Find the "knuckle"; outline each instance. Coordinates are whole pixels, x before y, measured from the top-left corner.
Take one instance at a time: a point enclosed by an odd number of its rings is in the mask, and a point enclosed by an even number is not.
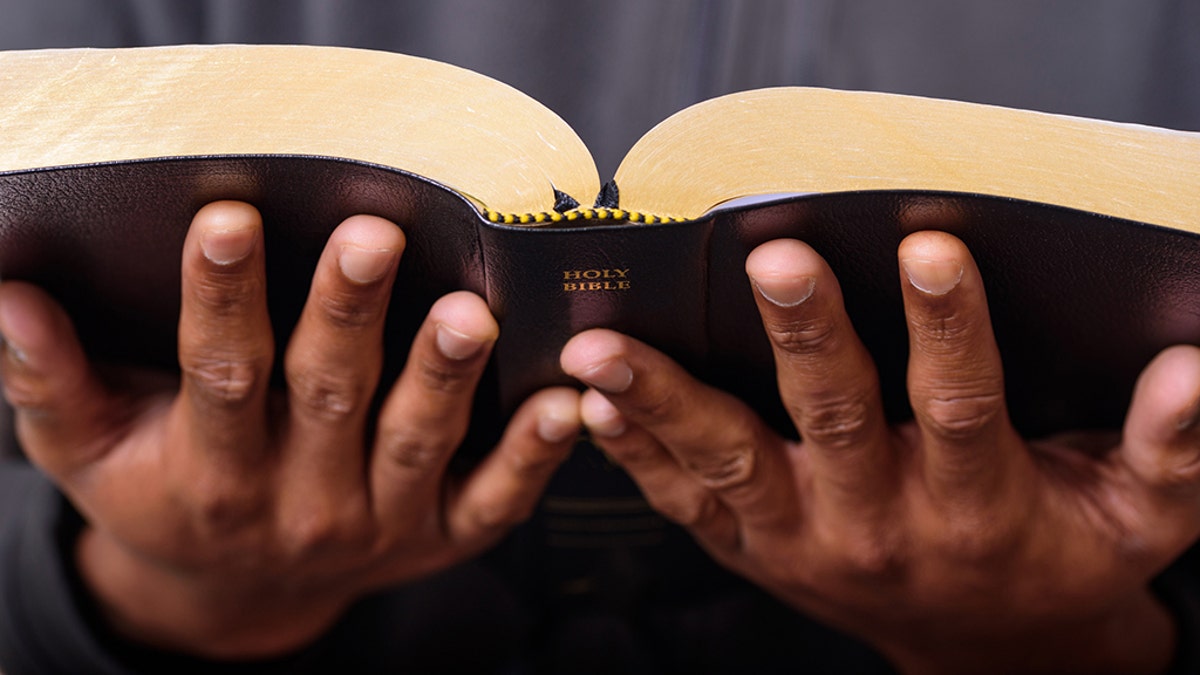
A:
[[[820,316],[788,321],[771,322],[767,329],[773,343],[784,352],[800,356],[807,356],[828,353],[836,349],[838,334],[838,323],[830,316]]]
[[[652,443],[646,442],[615,444],[611,447],[605,447],[604,452],[625,467],[636,467],[652,465],[660,459],[662,451]]]
[[[1200,461],[1193,459],[1183,466],[1164,466],[1155,471],[1152,478],[1154,484],[1168,492],[1174,492],[1193,493],[1200,484]]]
[[[286,555],[294,560],[315,557],[326,551],[369,550],[372,538],[370,529],[356,510],[321,506],[315,506],[289,514],[280,527],[279,538]]]
[[[824,527],[823,546],[829,556],[826,566],[841,575],[866,579],[895,579],[902,576],[907,565],[908,557],[898,531],[879,525],[831,529]]]
[[[1082,492],[1078,508],[1086,521],[1092,523],[1096,531],[1104,533],[1113,543],[1113,549],[1119,564],[1138,566],[1156,560],[1164,550],[1178,550],[1188,547],[1196,539],[1195,527],[1189,523],[1193,517],[1163,519],[1161,513],[1151,510],[1122,494],[1107,494],[1099,490],[1089,489]],[[1189,505],[1188,511],[1194,511]]]
[[[955,509],[954,516],[946,519],[937,540],[939,549],[950,559],[977,566],[986,564],[992,561],[1006,559],[1020,543],[1020,530],[989,510],[975,509]]]
[[[801,409],[794,412],[793,417],[799,421],[805,440],[826,447],[837,449],[848,449],[862,443],[868,432],[868,421],[871,416],[872,401],[869,396],[861,394],[820,396],[809,402]]]
[[[450,395],[462,394],[472,388],[474,380],[474,373],[465,364],[448,362],[444,360],[433,358],[419,359],[416,365],[420,384],[425,390]]]
[[[321,419],[336,422],[344,421],[363,409],[370,394],[361,379],[328,371],[298,370],[289,374],[288,379],[290,402],[307,413]]]
[[[623,401],[623,407],[628,409],[636,418],[659,421],[670,419],[678,416],[683,407],[679,389],[671,387],[661,387],[647,391],[638,396],[629,397]]]
[[[49,389],[41,379],[26,377],[8,377],[3,380],[4,396],[11,406],[17,409],[23,409],[36,410],[48,407],[53,398]]]
[[[270,356],[247,357],[199,356],[181,357],[181,368],[187,380],[194,384],[198,392],[211,401],[229,407],[236,407],[244,404],[254,397],[265,383],[265,374],[269,368]]]
[[[506,530],[527,519],[533,514],[534,504],[524,504],[488,502],[483,504],[476,505],[470,512],[469,516],[472,527],[476,532],[485,533],[493,533]]]
[[[900,575],[904,560],[897,548],[879,536],[857,540],[851,545],[843,549],[842,554],[844,568],[850,570],[857,575],[874,578],[893,578]]]
[[[300,516],[293,517],[283,527],[281,537],[284,549],[290,557],[297,558],[310,556],[330,547],[338,537],[339,531],[335,523],[327,514],[319,512],[308,512]]]
[[[418,434],[407,431],[391,431],[381,435],[377,441],[379,450],[385,460],[403,469],[415,471],[429,471],[439,466],[449,452],[445,443],[437,442],[430,435]]]
[[[1004,396],[998,392],[959,394],[942,393],[930,396],[924,400],[919,413],[923,424],[927,429],[941,437],[953,440],[966,440],[976,437],[995,423],[1004,408]]]
[[[718,457],[688,461],[688,468],[705,488],[719,492],[735,491],[752,483],[757,469],[757,453],[753,445],[743,444],[721,453]]]
[[[205,313],[218,317],[226,317],[239,316],[245,313],[246,308],[265,295],[264,287],[260,279],[253,275],[248,275],[238,267],[230,270],[213,270],[201,275],[189,284],[189,294],[193,300]]]
[[[191,497],[192,510],[204,531],[218,535],[223,538],[254,527],[263,517],[267,507],[266,500],[258,487],[245,480],[225,474],[210,473],[196,481]]]
[[[380,317],[378,303],[371,302],[360,294],[344,292],[322,293],[316,297],[317,304],[324,321],[336,329],[354,331],[374,325]]]
[[[909,322],[914,338],[914,342],[922,351],[932,354],[960,354],[965,344],[969,344],[978,324],[957,313],[948,314],[911,316]]]
[[[538,480],[547,476],[555,470],[559,463],[559,459],[556,455],[548,453],[526,452],[511,453],[507,459],[507,465],[511,473],[523,481],[529,481]]]
[[[711,496],[705,495],[698,499],[659,501],[651,500],[652,506],[668,518],[681,526],[690,530],[702,530],[718,520],[723,508],[720,502]]]
[[[1175,494],[1191,497],[1200,487],[1200,448],[1188,447],[1165,449],[1166,454],[1143,471],[1154,486],[1169,494]]]

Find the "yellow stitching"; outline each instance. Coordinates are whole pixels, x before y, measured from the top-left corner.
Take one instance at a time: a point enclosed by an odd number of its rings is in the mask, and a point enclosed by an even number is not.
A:
[[[601,207],[603,208],[575,208],[562,213],[554,211],[518,214],[485,210],[484,215],[489,222],[495,223],[528,225],[533,224],[558,223],[563,221],[592,220],[651,224],[662,223],[674,223],[687,222],[686,218],[671,216],[665,216],[616,208]]]

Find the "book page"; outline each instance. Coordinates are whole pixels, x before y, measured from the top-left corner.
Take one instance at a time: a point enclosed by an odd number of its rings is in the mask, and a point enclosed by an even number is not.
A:
[[[707,101],[678,113],[648,132],[632,149],[616,173],[624,208],[696,218],[719,203],[748,195],[876,190],[929,190],[989,194],[1052,204],[1200,232],[1200,134],[910,96],[803,88],[778,88],[744,92]]]
[[[447,185],[491,209],[515,212],[546,211],[554,205],[554,187],[587,202],[599,191],[595,165],[579,137],[553,112],[515,89],[474,72],[430,60],[383,52],[327,47],[222,45],[123,49],[18,51],[0,53],[0,89],[6,98],[0,109],[0,172],[80,164],[195,155],[283,154],[339,157],[398,168]]]

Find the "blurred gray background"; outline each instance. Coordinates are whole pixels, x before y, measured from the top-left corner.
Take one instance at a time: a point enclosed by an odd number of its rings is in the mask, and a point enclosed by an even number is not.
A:
[[[697,101],[742,89],[795,84],[919,94],[1200,131],[1200,0],[795,0],[394,0],[0,0],[0,49],[94,46],[103,47],[208,42],[337,44],[405,52],[465,66],[511,84],[552,108],[573,126],[594,153],[602,179],[612,175],[621,157],[640,135],[669,114]],[[0,439],[8,434],[0,413]]]
[[[548,105],[573,125],[596,156],[602,178],[610,177],[621,157],[639,136],[670,113],[700,100],[742,89],[792,84],[911,93],[1195,130],[1200,129],[1200,0],[694,0],[0,0],[0,49],[217,42],[338,44],[406,52],[468,67],[508,83]]]

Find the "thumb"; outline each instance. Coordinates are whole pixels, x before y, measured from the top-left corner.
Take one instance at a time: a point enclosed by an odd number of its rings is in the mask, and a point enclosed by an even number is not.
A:
[[[1189,497],[1200,494],[1200,349],[1190,346],[1176,346],[1163,351],[1148,365],[1139,378],[1125,424],[1122,452],[1125,462],[1145,485],[1155,491],[1171,494],[1180,493]]]
[[[21,282],[0,283],[0,336],[3,349],[0,355],[0,373],[5,397],[15,409],[18,438],[29,458],[53,476],[60,477],[75,468],[98,458],[101,443],[115,423],[115,400],[101,383],[89,364],[69,319],[61,307],[37,287]]]

